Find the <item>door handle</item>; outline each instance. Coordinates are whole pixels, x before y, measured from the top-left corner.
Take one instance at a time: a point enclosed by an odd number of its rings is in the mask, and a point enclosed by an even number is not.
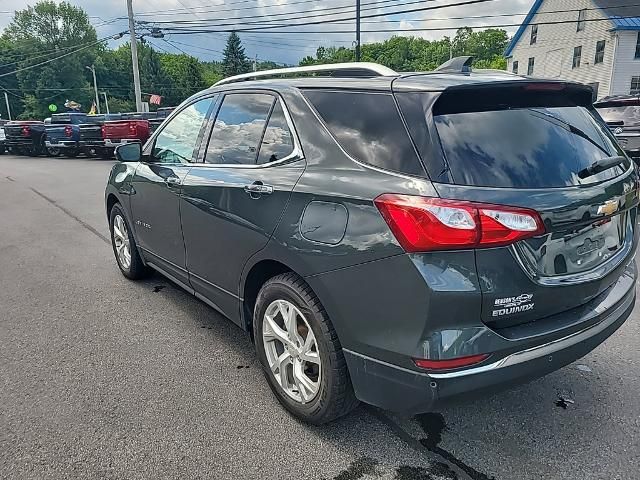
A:
[[[169,176],[164,178],[164,181],[167,185],[172,186],[179,185],[181,182],[180,178],[176,176]]]
[[[273,187],[269,185],[265,185],[261,182],[254,182],[253,184],[244,186],[244,191],[249,194],[253,197],[255,196],[266,195],[273,193]]]

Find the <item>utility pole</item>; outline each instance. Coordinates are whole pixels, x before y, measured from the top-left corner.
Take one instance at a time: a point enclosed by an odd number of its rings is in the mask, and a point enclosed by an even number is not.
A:
[[[257,55],[256,53],[254,58],[253,65],[253,71],[256,72],[257,70]]]
[[[101,92],[104,97],[105,106],[107,115],[110,114],[109,107],[108,103],[107,96],[106,92]]]
[[[136,109],[137,113],[142,111],[142,106],[141,91],[137,49],[137,41],[135,33],[134,13],[133,12],[132,0],[126,0],[127,3],[129,26],[131,41],[131,49],[133,72]]]
[[[86,66],[85,68],[86,68],[92,72],[94,85],[95,99],[97,113],[100,114],[100,105],[98,91],[96,76],[94,64],[90,66]]]
[[[4,95],[6,104],[8,115],[9,120],[11,121],[12,119],[10,107],[8,96],[7,92],[5,90]]]
[[[360,5],[360,0],[356,0],[356,35],[355,56],[356,62],[360,62]]]

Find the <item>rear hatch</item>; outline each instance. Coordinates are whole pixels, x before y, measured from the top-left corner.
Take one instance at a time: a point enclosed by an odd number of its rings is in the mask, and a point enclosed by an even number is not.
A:
[[[578,85],[519,81],[453,87],[440,94],[396,94],[403,111],[416,104],[431,107],[425,125],[432,133],[433,157],[441,160],[425,162],[438,193],[443,198],[536,210],[544,226],[544,233],[505,246],[475,249],[476,263],[482,291],[482,320],[497,329],[533,321],[583,305],[604,291],[618,279],[636,245],[637,177],[631,162],[624,154],[606,126],[592,108],[590,89]],[[587,170],[595,164],[616,163],[612,168]],[[416,130],[410,125],[414,139]]]

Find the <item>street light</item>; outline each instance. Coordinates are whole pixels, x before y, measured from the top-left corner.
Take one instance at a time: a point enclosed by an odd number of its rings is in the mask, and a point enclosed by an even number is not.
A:
[[[97,111],[98,114],[100,114],[100,105],[99,100],[97,83],[95,69],[94,65],[90,66],[86,66],[85,68],[91,71],[93,75],[94,87],[95,95],[95,99]]]
[[[101,92],[104,97],[105,106],[107,115],[110,114],[109,107],[108,103],[107,96],[106,92]]]

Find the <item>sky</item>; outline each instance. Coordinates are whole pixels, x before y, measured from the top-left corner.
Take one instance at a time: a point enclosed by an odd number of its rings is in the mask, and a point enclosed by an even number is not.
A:
[[[161,26],[185,27],[177,22],[192,21],[213,24],[228,24],[223,29],[253,27],[246,22],[279,23],[291,24],[309,21],[349,18],[354,16],[355,0],[132,0],[136,19],[151,22],[149,26]],[[384,40],[395,34],[413,35],[429,39],[439,39],[445,36],[454,36],[456,27],[467,26],[475,27],[521,23],[534,0],[489,0],[483,3],[362,19],[361,43]],[[339,23],[301,26],[286,29],[289,33],[240,33],[247,57],[269,60],[284,64],[297,64],[302,57],[314,54],[318,46],[352,46],[355,39],[355,21],[350,20]],[[221,60],[228,33],[220,31],[197,34],[167,34],[164,39],[150,39],[150,43],[158,49],[176,53],[185,52],[203,60]],[[84,8],[101,38],[128,29],[126,0],[67,0],[72,4]],[[461,0],[361,0],[361,15],[460,3]],[[34,4],[36,0],[1,0],[0,5],[0,30],[11,21],[13,11]],[[408,32],[410,28],[451,29],[434,31]],[[505,27],[509,34],[513,34],[517,27]],[[337,30],[346,32],[337,34],[321,33]],[[366,32],[379,29],[392,30],[389,32]],[[312,15],[331,13],[331,16],[316,17]],[[109,41],[109,46],[116,47],[119,42]]]

